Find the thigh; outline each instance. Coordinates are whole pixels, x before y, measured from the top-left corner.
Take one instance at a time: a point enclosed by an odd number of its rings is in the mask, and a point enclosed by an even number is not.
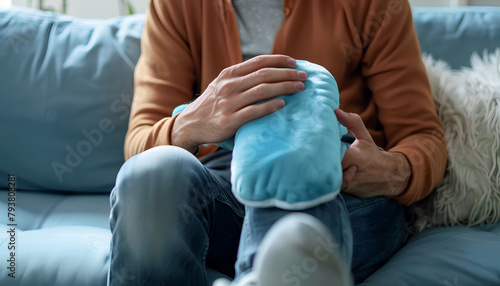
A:
[[[379,268],[398,250],[402,247],[408,236],[405,219],[405,214],[404,207],[395,201],[382,196],[365,199],[361,199],[345,194],[341,194],[344,198],[349,215],[353,236],[353,252],[352,269],[356,283],[360,283]]]

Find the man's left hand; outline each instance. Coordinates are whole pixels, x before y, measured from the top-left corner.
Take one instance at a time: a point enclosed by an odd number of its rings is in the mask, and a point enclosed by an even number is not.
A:
[[[345,126],[356,138],[352,145],[347,149],[342,162],[343,174],[343,181],[341,191],[360,198],[367,198],[382,195],[390,197],[394,197],[402,194],[407,187],[411,176],[411,168],[409,162],[403,154],[399,153],[382,151],[375,143],[359,115],[354,113],[348,113],[336,108],[335,113],[339,122]]]

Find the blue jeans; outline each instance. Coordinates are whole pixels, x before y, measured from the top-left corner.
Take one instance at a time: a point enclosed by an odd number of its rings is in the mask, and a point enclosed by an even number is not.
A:
[[[231,152],[222,149],[200,161],[183,149],[171,146],[162,146],[150,149],[128,160],[122,167],[117,177],[115,187],[111,194],[111,208],[110,223],[112,234],[109,285],[208,285],[206,268],[211,268],[232,277],[243,274],[251,270],[253,258],[261,239],[274,222],[289,212],[275,208],[263,209],[247,208],[245,216],[245,207],[236,200],[231,192],[230,169]],[[304,211],[320,219],[332,232],[340,245],[345,259],[351,263],[356,282],[360,282],[376,270],[403,245],[407,237],[403,207],[394,201],[383,197],[359,199],[343,194],[331,202]]]

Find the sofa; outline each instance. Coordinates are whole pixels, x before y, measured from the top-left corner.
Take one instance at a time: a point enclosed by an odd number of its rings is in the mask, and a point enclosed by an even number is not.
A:
[[[141,14],[103,20],[81,19],[56,13],[14,7],[0,12],[0,285],[47,285],[56,286],[79,285],[106,285],[110,257],[109,198],[117,172],[123,163],[123,145],[133,93],[133,71],[140,53],[140,41],[144,18]],[[500,223],[469,227],[462,225],[431,228],[417,234],[379,270],[363,282],[364,286],[419,285],[500,285]],[[423,51],[447,62],[455,69],[468,65],[471,53],[500,47],[500,8],[486,7],[466,7],[462,8],[414,8],[414,20]],[[210,282],[223,275],[209,269],[208,275]]]

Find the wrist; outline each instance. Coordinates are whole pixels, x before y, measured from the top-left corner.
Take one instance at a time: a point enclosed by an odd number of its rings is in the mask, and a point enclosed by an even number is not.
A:
[[[384,154],[389,165],[386,172],[385,176],[387,180],[387,196],[392,197],[396,197],[404,193],[408,186],[410,181],[412,172],[411,170],[411,166],[406,156],[401,153],[393,152],[387,152],[383,151]]]
[[[199,144],[194,143],[190,138],[191,133],[189,127],[183,121],[179,113],[179,115],[173,119],[174,121],[172,126],[171,137],[171,145],[179,147],[184,149],[194,154],[198,152]]]

